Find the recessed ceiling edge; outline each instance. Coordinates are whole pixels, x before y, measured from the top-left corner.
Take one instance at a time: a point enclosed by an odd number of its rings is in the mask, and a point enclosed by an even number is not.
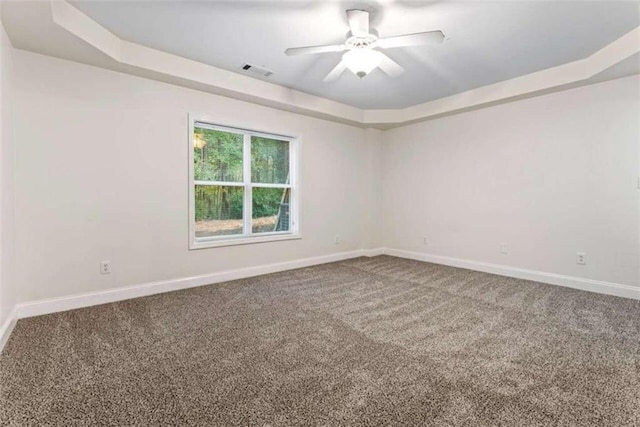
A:
[[[586,58],[493,84],[402,109],[374,110],[365,110],[341,103],[187,59],[121,39],[64,0],[51,0],[52,19],[54,23],[110,57],[114,62],[110,68],[129,73],[134,69],[136,75],[180,85],[285,110],[366,128],[370,127],[386,129],[468,110],[566,89],[589,83],[589,79],[640,51],[640,26]]]

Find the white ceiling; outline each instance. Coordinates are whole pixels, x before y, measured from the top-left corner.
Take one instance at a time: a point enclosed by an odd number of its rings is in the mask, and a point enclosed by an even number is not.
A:
[[[76,1],[72,3],[96,21],[123,39],[225,69],[240,72],[239,67],[246,61],[275,71],[268,81],[364,109],[403,108],[580,59],[588,56],[640,25],[640,1],[513,1],[491,2],[477,1],[461,2],[439,1],[282,1]],[[377,69],[362,80],[347,71],[336,82],[325,83],[321,80],[339,60],[341,53],[296,57],[286,57],[283,52],[289,47],[343,42],[348,29],[344,11],[349,8],[363,8],[372,12],[372,27],[384,36],[440,29],[447,35],[443,45],[386,50],[387,54],[404,67],[407,73],[398,78],[390,78]]]
[[[210,64],[224,67],[223,62],[231,63],[229,71],[200,62],[184,61],[177,56],[141,46],[149,43],[113,30],[116,35],[133,42],[126,42],[106,32],[101,24],[87,21],[87,16],[62,0],[46,1],[0,1],[2,22],[15,48],[22,49],[192,88],[286,110],[365,127],[370,126],[385,128],[492,104],[640,73],[640,25],[630,32],[619,30],[623,37],[611,36],[601,43],[585,42],[613,32],[624,21],[640,22],[640,2],[603,2],[589,2],[551,3],[553,9],[579,6],[577,16],[593,15],[594,4],[602,13],[598,22],[599,32],[589,30],[593,25],[574,18],[572,34],[577,34],[577,22],[582,22],[581,44],[573,38],[574,52],[563,49],[565,60],[557,60],[559,49],[538,49],[547,57],[557,58],[552,69],[531,53],[533,42],[528,38],[516,40],[520,47],[529,46],[514,60],[494,60],[505,46],[497,46],[493,49],[472,49],[454,41],[450,24],[437,26],[447,32],[449,39],[443,46],[423,48],[425,52],[440,52],[442,58],[437,60],[427,53],[424,62],[399,79],[391,79],[379,71],[361,81],[347,72],[337,83],[321,83],[323,75],[338,61],[339,54],[305,58],[284,56],[281,51],[290,46],[325,42],[316,40],[314,34],[295,31],[298,25],[270,25],[269,21],[297,22],[296,17],[315,16],[317,21],[309,21],[309,28],[322,32],[333,31],[330,26],[321,27],[318,23],[324,15],[337,16],[341,34],[348,30],[342,11],[348,8],[363,7],[364,3],[276,2],[157,3],[80,3],[83,8],[99,7],[120,14],[122,7],[139,10],[164,10],[164,19],[175,27],[185,27],[185,34],[176,37],[170,24],[164,31],[140,30],[149,27],[162,27],[157,20],[140,19],[137,27],[140,33],[168,45],[191,34],[191,26],[184,24],[184,11],[213,9],[218,12],[206,22],[220,20],[219,16],[240,15],[231,27],[268,28],[275,32],[261,37],[251,36],[265,46],[274,44],[274,39],[294,38],[301,43],[278,42],[280,47],[255,49],[249,41],[246,31],[232,32],[225,18],[215,32],[227,27],[225,34],[239,34],[238,39],[226,38],[231,42],[250,47],[237,50],[226,49],[224,40],[214,43],[194,42],[192,48],[211,58]],[[459,22],[473,23],[462,11],[480,16],[502,8],[529,10],[550,7],[545,3],[520,3],[429,3],[430,13],[437,7],[453,10],[448,15],[460,17]],[[378,21],[393,22],[390,17],[406,10],[424,11],[427,5],[388,0],[374,6],[373,27]],[[261,82],[240,72],[236,66],[247,60],[274,69],[277,74]],[[405,50],[386,51],[397,60],[402,56],[415,64],[419,47]],[[538,71],[519,77],[513,70],[521,65],[523,58]],[[513,18],[507,26],[512,34],[520,32],[518,26],[531,24],[520,16],[520,25]],[[415,24],[406,24],[405,28],[381,33],[390,35],[419,30]],[[450,50],[457,45],[460,52],[473,52],[451,57]],[[221,49],[217,58],[210,55],[214,44]],[[480,31],[484,36],[495,33],[495,26],[487,26],[493,31]],[[117,54],[105,50],[104,46],[118,47]],[[126,22],[132,17],[127,14],[116,21]],[[59,10],[60,19],[53,19],[53,9]],[[547,27],[550,19],[542,19],[539,26]],[[466,27],[455,22],[455,27],[468,32]],[[188,22],[202,22],[198,15]],[[176,48],[175,54],[190,56]],[[621,20],[621,9],[629,11]],[[566,46],[566,38],[560,37],[561,45]],[[445,55],[451,63],[445,67]],[[364,5],[373,10],[371,2]],[[518,79],[504,81],[508,76]],[[417,12],[408,16],[412,21]]]

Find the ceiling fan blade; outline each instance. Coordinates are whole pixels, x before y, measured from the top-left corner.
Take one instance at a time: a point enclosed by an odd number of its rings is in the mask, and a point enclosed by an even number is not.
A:
[[[382,38],[377,41],[377,45],[381,48],[391,48],[413,46],[428,44],[439,44],[443,42],[444,38],[444,34],[440,31],[429,31],[431,32],[426,32],[411,34],[396,36],[394,37]]]
[[[381,53],[381,61],[378,66],[381,70],[387,74],[392,77],[396,77],[404,73],[404,69],[397,63],[387,56]]]
[[[323,80],[325,82],[330,82],[336,80],[346,69],[346,64],[342,61],[340,61],[334,68]]]
[[[331,52],[339,52],[344,51],[347,47],[343,44],[338,45],[331,45],[315,46],[305,47],[289,48],[285,50],[285,55],[292,56],[310,54],[326,53]]]
[[[353,36],[364,36],[369,34],[369,12],[362,10],[353,9],[346,11],[347,16],[350,29]]]

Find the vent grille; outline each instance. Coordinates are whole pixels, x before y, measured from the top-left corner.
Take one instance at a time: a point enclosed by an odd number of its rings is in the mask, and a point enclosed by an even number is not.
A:
[[[239,68],[243,71],[247,73],[256,75],[264,77],[268,77],[272,75],[273,71],[270,70],[256,65],[245,63]]]

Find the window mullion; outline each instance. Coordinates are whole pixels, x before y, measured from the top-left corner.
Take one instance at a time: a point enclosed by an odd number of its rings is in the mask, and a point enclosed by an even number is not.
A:
[[[293,159],[297,159],[297,142],[290,142],[289,147],[289,183],[290,187],[289,210],[289,230],[294,233],[297,229],[298,225],[295,221],[298,216],[298,201],[297,203],[298,193],[297,189],[298,163]]]
[[[251,138],[250,134],[245,133],[243,141],[243,172],[244,194],[243,219],[243,234],[250,235],[252,230],[252,198],[251,175]]]

